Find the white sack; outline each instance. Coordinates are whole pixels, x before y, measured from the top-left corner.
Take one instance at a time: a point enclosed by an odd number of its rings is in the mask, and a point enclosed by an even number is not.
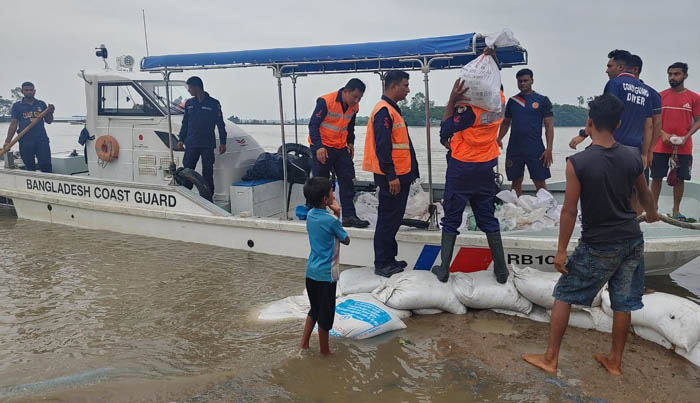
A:
[[[299,296],[291,296],[266,304],[259,313],[258,318],[259,320],[270,321],[274,321],[296,319],[305,319],[310,308],[310,304],[307,295],[301,295]]]
[[[480,271],[472,273],[452,273],[451,278],[452,289],[458,300],[464,305],[470,308],[483,309],[499,308],[529,314],[532,309],[532,303],[520,295],[516,289],[511,275],[505,284],[498,284],[492,271]]]
[[[604,312],[601,308],[597,307],[595,308],[583,308],[579,311],[571,311],[568,324],[569,326],[578,328],[595,330],[610,333],[612,329],[612,321]],[[548,308],[547,313],[551,321],[552,310]]]
[[[529,314],[525,314],[521,312],[507,310],[501,309],[491,309],[492,311],[497,313],[511,316],[515,316],[532,320],[537,322],[548,323],[550,319],[548,312],[544,308],[539,306],[533,305],[532,309]]]
[[[512,31],[508,28],[504,28],[499,32],[486,35],[485,42],[488,47],[492,48],[495,46],[496,48],[503,47],[519,46],[520,44],[519,40],[516,39]]]
[[[341,295],[345,295],[361,293],[370,293],[382,283],[386,280],[386,278],[375,274],[373,267],[360,267],[345,270],[340,273],[339,279],[337,287]]]
[[[700,306],[688,299],[661,292],[656,292],[652,294],[644,295],[642,299],[644,308],[632,312],[631,321],[632,326],[644,326],[654,330],[676,346],[683,348],[687,351],[691,351],[700,342]],[[608,292],[603,292],[602,308],[609,316],[613,315]]]
[[[653,342],[662,346],[668,349],[673,349],[673,344],[664,337],[654,330],[645,326],[632,326],[632,332],[639,337],[649,341]]]
[[[500,72],[496,63],[493,58],[482,54],[465,65],[460,71],[460,77],[467,89],[463,94],[470,99],[469,103],[474,106],[496,113],[501,113],[502,106],[500,93],[501,79]]]
[[[348,299],[352,299],[358,301],[371,303],[378,306],[400,319],[404,319],[408,318],[412,316],[412,312],[409,310],[403,310],[395,309],[385,305],[380,302],[370,293],[358,293],[354,294],[348,295],[338,298],[336,301],[336,306],[341,303]]]
[[[679,348],[675,349],[676,353],[680,355],[688,360],[696,366],[700,366],[700,344],[698,344],[691,351],[687,351],[683,349]]]
[[[445,311],[443,311],[439,309],[414,309],[416,310],[412,310],[413,314],[418,315],[431,315],[443,313]]]
[[[512,264],[512,271],[514,275],[514,282],[517,290],[522,296],[534,304],[550,309],[553,307],[555,299],[552,295],[556,284],[561,274],[557,272],[545,272],[528,267],[521,269]],[[591,307],[598,307],[601,303],[602,289],[596,296],[593,301]],[[581,310],[583,307],[579,305],[572,305],[572,310]]]
[[[367,296],[348,296],[337,301],[334,320],[333,329],[329,332],[332,336],[356,339],[364,339],[372,337],[388,332],[406,328],[406,325],[383,304]]]
[[[424,270],[414,270],[394,275],[372,292],[373,296],[387,305],[396,309],[410,310],[432,308],[456,314],[466,314],[466,308],[459,301],[452,290],[451,279],[446,283],[441,283],[432,272]]]

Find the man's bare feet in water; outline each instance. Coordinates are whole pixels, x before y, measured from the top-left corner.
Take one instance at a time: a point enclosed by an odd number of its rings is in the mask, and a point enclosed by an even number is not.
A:
[[[551,362],[547,360],[544,354],[523,354],[522,357],[524,360],[532,365],[541,369],[549,373],[556,374],[557,370],[557,362]]]
[[[601,354],[594,354],[593,356],[595,360],[599,362],[610,374],[618,376],[622,374],[621,368],[619,363],[615,363],[615,361],[607,355]]]

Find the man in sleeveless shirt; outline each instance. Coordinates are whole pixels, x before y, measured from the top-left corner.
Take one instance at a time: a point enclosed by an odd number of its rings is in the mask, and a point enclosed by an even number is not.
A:
[[[644,284],[644,267],[643,263],[644,241],[632,202],[635,191],[641,205],[646,212],[648,223],[659,219],[653,198],[647,186],[641,154],[637,148],[618,143],[612,133],[619,125],[625,104],[613,95],[605,94],[589,102],[589,117],[585,128],[593,143],[583,151],[568,158],[566,169],[566,193],[561,215],[558,248],[554,263],[556,269],[562,274],[553,292],[555,300],[551,316],[549,343],[545,354],[526,354],[522,356],[525,361],[550,373],[556,373],[561,342],[569,320],[571,304],[590,306],[600,290],[607,282],[613,311],[612,348],[608,354],[598,354],[593,357],[612,375],[621,375],[621,360],[631,320],[631,311],[641,309]],[[567,249],[576,221],[579,198],[581,202],[582,230],[578,244],[571,256],[567,256]]]

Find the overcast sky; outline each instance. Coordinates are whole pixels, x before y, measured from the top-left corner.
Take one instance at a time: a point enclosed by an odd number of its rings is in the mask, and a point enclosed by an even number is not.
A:
[[[660,1],[521,1],[517,0],[475,1],[357,0],[349,2],[314,1],[201,1],[72,1],[47,1],[3,2],[0,29],[3,54],[0,69],[0,96],[9,97],[9,90],[28,80],[36,84],[38,98],[55,104],[59,117],[85,114],[84,85],[76,74],[81,69],[97,69],[103,65],[92,49],[103,42],[109,48],[111,67],[117,55],[131,54],[138,62],[145,54],[141,9],[145,7],[150,55],[254,49],[398,40],[476,32],[489,33],[508,26],[529,52],[529,66],[535,73],[535,90],[549,96],[554,103],[576,103],[576,96],[600,94],[607,78],[604,72],[608,51],[615,48],[627,49],[644,59],[643,79],[659,91],[667,88],[666,68],[671,62],[684,61],[690,65],[687,87],[700,91],[700,31],[697,27],[698,3],[692,0]],[[221,101],[226,116],[233,114],[245,118],[278,119],[276,82],[267,68],[252,68],[198,72],[211,95]],[[306,117],[312,112],[316,97],[341,87],[352,75],[329,75],[300,78],[297,87],[299,116]],[[458,71],[431,72],[430,98],[443,105]],[[363,73],[358,76],[369,86],[360,108],[360,115],[367,115],[380,95],[380,81],[376,74]],[[504,69],[502,75],[507,96],[517,93],[514,76],[517,69]],[[291,82],[283,80],[286,116],[292,118]],[[412,73],[410,84],[412,93],[425,91],[421,73]],[[175,78],[188,78],[186,73]]]

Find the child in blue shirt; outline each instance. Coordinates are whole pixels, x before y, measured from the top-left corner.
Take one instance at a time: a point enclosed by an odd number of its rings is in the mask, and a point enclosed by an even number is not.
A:
[[[306,277],[306,288],[311,307],[306,320],[300,348],[304,350],[308,350],[310,337],[314,327],[318,323],[320,351],[324,355],[329,355],[329,332],[332,328],[334,320],[336,287],[339,271],[339,242],[349,246],[350,239],[339,220],[340,216],[340,207],[335,199],[330,181],[323,177],[312,177],[305,183],[303,191],[308,203],[312,209],[308,212],[306,220],[307,230],[311,251],[307,262]],[[329,213],[326,207],[330,208],[333,214]]]

